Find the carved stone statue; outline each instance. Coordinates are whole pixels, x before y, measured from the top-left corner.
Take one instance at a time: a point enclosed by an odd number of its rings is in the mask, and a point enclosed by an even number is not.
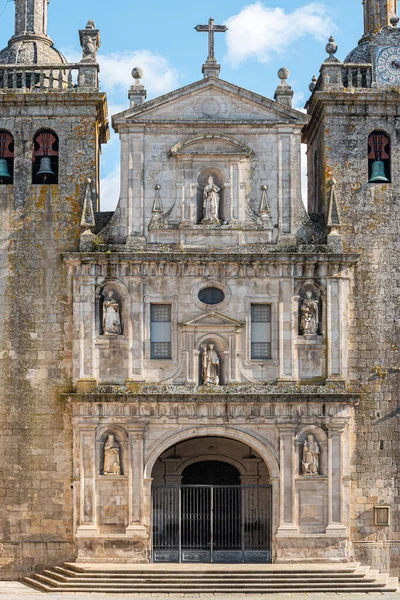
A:
[[[119,302],[115,299],[113,290],[109,290],[103,302],[103,331],[104,335],[120,335],[122,332],[120,310]]]
[[[320,451],[319,446],[313,435],[308,435],[305,441],[304,440],[302,461],[301,465],[302,475],[319,475],[319,459]]]
[[[211,384],[215,385],[219,385],[219,377],[220,363],[219,358],[217,353],[214,349],[214,344],[208,344],[210,345],[203,344],[202,347],[203,352],[201,357],[202,361],[202,379],[203,385]]]
[[[319,299],[313,296],[313,292],[310,290],[306,290],[306,297],[302,300],[300,308],[301,317],[300,326],[300,333],[306,335],[314,335],[318,333],[320,317],[319,314]]]
[[[111,433],[108,437],[104,447],[104,462],[103,475],[121,475],[120,452],[120,444],[115,440],[115,436]]]
[[[209,175],[208,182],[204,189],[203,196],[203,217],[202,224],[220,224],[219,215],[219,211],[220,195],[219,197],[220,188],[215,185],[214,181],[213,176]]]

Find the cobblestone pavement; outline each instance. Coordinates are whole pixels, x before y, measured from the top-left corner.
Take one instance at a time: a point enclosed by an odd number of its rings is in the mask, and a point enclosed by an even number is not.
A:
[[[123,599],[142,600],[158,598],[156,600],[171,600],[178,598],[189,600],[200,598],[204,600],[210,599],[215,600],[273,600],[277,599],[282,600],[326,600],[333,599],[366,600],[400,600],[400,592],[396,593],[381,593],[377,592],[365,593],[342,593],[282,594],[268,594],[262,595],[258,594],[238,595],[231,594],[227,595],[215,594],[174,594],[161,596],[157,594],[130,594],[78,593],[56,593],[46,594],[31,589],[20,583],[14,582],[0,582],[0,600],[42,600],[47,597],[51,600],[119,600]]]

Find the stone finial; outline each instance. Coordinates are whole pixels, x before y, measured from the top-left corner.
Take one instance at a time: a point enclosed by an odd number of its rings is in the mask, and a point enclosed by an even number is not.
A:
[[[343,251],[343,242],[339,230],[341,226],[341,221],[338,203],[337,204],[336,189],[336,180],[332,178],[328,181],[329,193],[328,191],[329,200],[328,217],[327,222],[328,234],[327,239],[329,248],[333,251],[339,253]]]
[[[289,107],[293,107],[292,106],[293,97],[294,93],[287,81],[290,75],[290,72],[287,68],[283,67],[278,71],[278,76],[281,81],[276,89],[274,98],[276,101]]]
[[[89,20],[86,25],[85,29],[79,30],[80,43],[82,48],[82,57],[80,62],[89,63],[95,63],[97,58],[97,52],[101,44],[100,33],[98,29],[96,29],[95,24],[93,20]]]
[[[152,211],[153,214],[161,214],[163,213],[163,209],[160,191],[161,190],[161,186],[159,184],[155,184],[155,196]]]
[[[311,82],[309,86],[309,89],[311,93],[313,93],[316,87],[318,79],[317,78],[314,74],[313,76]]]
[[[81,227],[85,229],[80,236],[80,251],[92,251],[94,248],[95,235],[92,231],[95,227],[95,218],[92,200],[91,185],[91,180],[87,179],[86,191],[82,210]]]
[[[334,63],[340,62],[335,55],[337,53],[338,47],[333,36],[330,36],[328,43],[326,46],[326,51],[329,56],[325,61],[326,62],[336,62]]]
[[[131,74],[134,80],[134,84],[130,88],[128,93],[128,97],[130,101],[130,108],[141,104],[145,102],[147,96],[147,92],[145,88],[141,83],[141,79],[143,78],[144,72],[140,67],[134,67]]]
[[[264,184],[260,187],[261,191],[261,197],[259,209],[259,215],[265,227],[272,227],[272,222],[270,213],[270,209],[267,192],[268,192],[268,186]]]
[[[400,18],[396,15],[391,17],[390,22],[392,26],[392,27],[397,28],[400,20]]]

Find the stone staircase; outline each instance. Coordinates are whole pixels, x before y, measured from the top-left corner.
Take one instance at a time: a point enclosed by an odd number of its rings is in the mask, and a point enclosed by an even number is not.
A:
[[[163,564],[140,565],[114,564],[89,564],[66,563],[61,567],[54,567],[43,572],[24,579],[25,583],[34,588],[47,592],[99,592],[149,594],[165,595],[170,594],[238,594],[259,594],[300,592],[304,593],[319,592],[342,592],[346,593],[363,592],[396,592],[398,588],[398,579],[363,566],[358,563],[338,564],[255,565]]]

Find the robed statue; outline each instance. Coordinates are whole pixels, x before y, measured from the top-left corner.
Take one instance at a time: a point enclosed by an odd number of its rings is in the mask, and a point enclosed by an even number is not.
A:
[[[214,348],[214,344],[208,344],[210,345],[202,344],[202,379],[203,385],[211,384],[214,385],[219,385],[219,380],[220,363],[218,355]]]
[[[120,309],[120,305],[114,296],[114,292],[111,290],[109,290],[103,302],[103,331],[104,335],[120,335],[122,331]]]
[[[303,448],[303,453],[301,466],[302,474],[305,475],[319,475],[319,459],[320,451],[319,446],[313,435],[308,435],[307,440],[304,441]]]
[[[320,317],[319,312],[320,312],[319,305],[319,299],[314,297],[311,290],[306,290],[306,296],[303,300],[300,307],[301,319],[300,323],[301,333],[305,335],[314,335],[318,333]]]
[[[208,182],[204,189],[203,196],[203,217],[202,224],[220,224],[219,213],[219,209],[220,197],[219,195],[220,189],[214,182],[213,176],[209,175]]]
[[[106,442],[104,448],[104,460],[103,475],[121,475],[120,450],[120,445],[113,434],[109,434]]]

